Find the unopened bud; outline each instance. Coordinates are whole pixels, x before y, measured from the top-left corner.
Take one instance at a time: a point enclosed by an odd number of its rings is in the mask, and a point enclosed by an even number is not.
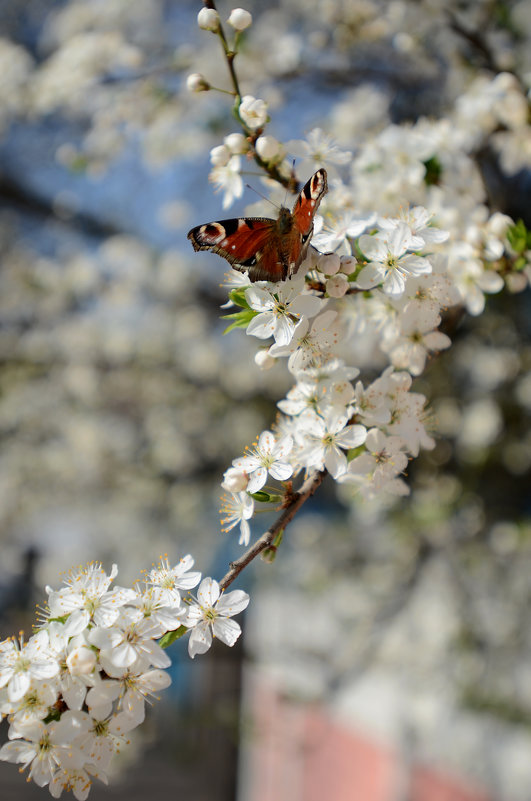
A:
[[[209,91],[210,85],[202,75],[198,73],[193,73],[188,76],[186,83],[188,91],[193,92]]]
[[[242,8],[237,8],[232,10],[227,22],[237,31],[242,31],[249,27],[252,23],[252,15],[246,10]]]
[[[200,28],[204,30],[209,30],[213,32],[217,32],[220,25],[219,13],[214,9],[206,8],[202,8],[198,14],[197,21]]]
[[[260,158],[267,162],[268,162],[278,156],[280,149],[280,144],[273,136],[265,135],[260,137],[256,140],[255,147],[256,151]]]
[[[212,165],[216,167],[221,166],[225,166],[229,161],[231,157],[231,154],[228,148],[224,145],[220,145],[211,149],[210,154],[210,158]]]
[[[221,485],[224,490],[234,493],[237,493],[245,490],[248,484],[248,474],[234,467],[229,467],[224,474],[224,479]]]
[[[224,139],[225,146],[229,149],[232,154],[239,155],[246,153],[249,148],[249,143],[247,139],[243,134],[237,132],[227,135]]]

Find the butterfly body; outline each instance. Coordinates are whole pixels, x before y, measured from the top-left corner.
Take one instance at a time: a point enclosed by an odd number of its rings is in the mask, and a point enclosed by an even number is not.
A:
[[[223,257],[237,270],[247,272],[252,282],[260,280],[281,281],[295,274],[305,257],[313,231],[313,220],[319,204],[327,189],[326,170],[320,169],[308,181],[299,195],[292,211],[282,206],[277,219],[254,217],[228,219],[204,224],[191,229],[188,235],[195,250],[209,250]]]

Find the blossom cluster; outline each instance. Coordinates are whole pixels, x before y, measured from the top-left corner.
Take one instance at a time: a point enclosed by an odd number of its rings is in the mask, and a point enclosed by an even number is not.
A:
[[[112,756],[127,742],[128,734],[144,721],[146,702],[172,682],[165,670],[172,663],[158,640],[168,632],[189,633],[188,650],[191,657],[207,652],[214,636],[229,646],[233,646],[241,632],[240,626],[230,618],[245,609],[249,601],[248,595],[239,589],[222,595],[217,581],[191,570],[195,561],[188,554],[172,568],[165,558],[148,573],[143,583],[132,588],[110,587],[118,572],[115,564],[108,575],[98,563],[72,571],[60,590],[47,587],[48,600],[41,625],[27,641],[11,638],[0,642],[0,713],[9,719],[9,741],[0,748],[0,759],[20,764],[29,770],[28,778],[41,787],[48,785],[51,795],[58,798],[64,790],[71,790],[80,801],[88,796],[93,777],[107,782],[106,776]],[[188,592],[198,584],[197,597]]]
[[[211,152],[211,181],[224,192],[223,207],[228,208],[243,192],[241,157],[253,158],[277,181],[285,184],[292,171],[289,156],[299,157],[298,172],[306,176],[319,167],[329,171],[330,190],[314,223],[314,234],[307,258],[294,278],[280,283],[251,282],[234,273],[227,280],[231,299],[242,311],[231,315],[233,327],[244,327],[248,335],[273,342],[256,354],[256,363],[265,370],[284,357],[295,384],[280,403],[276,432],[264,431],[246,455],[236,458],[224,475],[223,526],[227,531],[240,524],[240,543],[247,544],[256,501],[276,500],[278,494],[265,484],[268,477],[284,482],[298,473],[325,470],[338,482],[351,484],[367,497],[383,491],[400,495],[409,491],[402,477],[409,459],[435,444],[427,429],[426,397],[411,390],[412,379],[421,374],[432,355],[448,348],[452,340],[440,328],[445,309],[460,304],[474,315],[483,311],[486,293],[523,289],[531,279],[530,236],[522,224],[488,208],[486,192],[474,154],[501,124],[515,135],[527,129],[528,102],[520,83],[504,72],[491,80],[479,78],[457,102],[444,121],[420,120],[413,125],[388,125],[375,136],[352,142],[355,147],[346,151],[319,127],[310,131],[305,139],[282,143],[265,131],[269,121],[267,102],[251,95],[237,96],[235,110],[243,131],[228,134]],[[372,380],[366,381],[361,369],[366,367]]]
[[[276,283],[265,281],[244,285],[230,294],[233,301],[244,308],[233,316],[246,328],[247,334],[273,343],[258,352],[257,362],[264,370],[283,358],[295,383],[278,405],[281,414],[276,422],[277,434],[265,430],[246,454],[235,459],[225,474],[222,487],[231,494],[224,497],[223,522],[226,531],[240,524],[240,543],[248,544],[255,500],[268,500],[266,482],[269,477],[284,482],[297,473],[326,470],[337,482],[350,484],[367,497],[383,491],[397,495],[409,492],[402,476],[410,457],[417,456],[421,447],[431,449],[435,443],[426,428],[425,396],[411,390],[412,377],[421,373],[429,356],[450,346],[450,338],[439,330],[441,311],[453,298],[444,257],[432,251],[448,234],[430,225],[430,217],[424,209],[414,208],[407,222],[402,218],[357,221],[358,237],[348,237],[349,249],[359,256],[312,252],[295,278]],[[371,344],[371,355],[384,366],[380,376],[364,384],[352,355],[359,338]]]

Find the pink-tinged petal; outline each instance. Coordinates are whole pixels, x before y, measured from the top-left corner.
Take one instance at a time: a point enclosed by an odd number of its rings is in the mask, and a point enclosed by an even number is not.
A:
[[[230,616],[240,613],[242,611],[248,606],[250,598],[248,594],[241,590],[234,590],[221,596],[216,608],[218,612],[223,615]]]
[[[214,605],[220,596],[220,591],[218,582],[209,577],[205,577],[202,581],[199,587],[197,595],[198,600],[201,606],[206,607],[210,607]]]
[[[361,251],[368,261],[384,262],[387,257],[388,251],[386,243],[381,239],[374,236],[364,234],[359,237],[358,244]]]
[[[336,444],[342,448],[355,448],[365,443],[367,432],[365,426],[356,424],[348,426],[336,436]]]
[[[325,467],[333,478],[336,479],[346,471],[347,467],[347,459],[344,453],[337,448],[330,448],[325,456],[324,463]]]
[[[213,634],[225,644],[231,647],[235,644],[241,633],[241,628],[237,622],[226,618],[217,618],[213,624]]]
[[[247,492],[252,493],[256,492],[262,488],[265,484],[267,479],[267,469],[264,467],[260,467],[251,474],[248,484],[247,488]]]
[[[191,632],[188,647],[189,656],[193,658],[198,654],[202,654],[208,651],[211,646],[212,640],[212,633],[208,624],[206,623],[202,623],[194,628]]]
[[[276,315],[272,312],[266,312],[253,318],[248,325],[246,331],[247,335],[252,335],[262,339],[266,339],[270,337],[275,333],[276,323]]]

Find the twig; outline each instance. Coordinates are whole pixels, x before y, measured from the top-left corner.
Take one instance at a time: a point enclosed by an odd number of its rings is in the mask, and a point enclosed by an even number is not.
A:
[[[236,111],[238,120],[245,135],[251,143],[252,149],[252,155],[256,164],[268,174],[268,176],[290,191],[295,192],[299,191],[300,187],[300,183],[296,176],[293,167],[289,176],[283,175],[279,169],[278,165],[265,161],[259,156],[254,147],[256,140],[263,134],[263,127],[255,130],[249,128],[241,118],[238,111],[242,96],[237,75],[234,66],[234,62],[237,52],[229,47],[226,36],[220,21],[219,26],[217,30],[228,66],[231,80],[236,98]],[[203,0],[203,5],[207,8],[217,11],[214,0]]]
[[[322,482],[326,474],[326,470],[311,473],[298,490],[292,494],[290,502],[272,526],[241,556],[230,564],[230,569],[220,582],[220,590],[225,590],[252,560],[272,544],[277,534],[289,524],[299,509],[314,493]]]

